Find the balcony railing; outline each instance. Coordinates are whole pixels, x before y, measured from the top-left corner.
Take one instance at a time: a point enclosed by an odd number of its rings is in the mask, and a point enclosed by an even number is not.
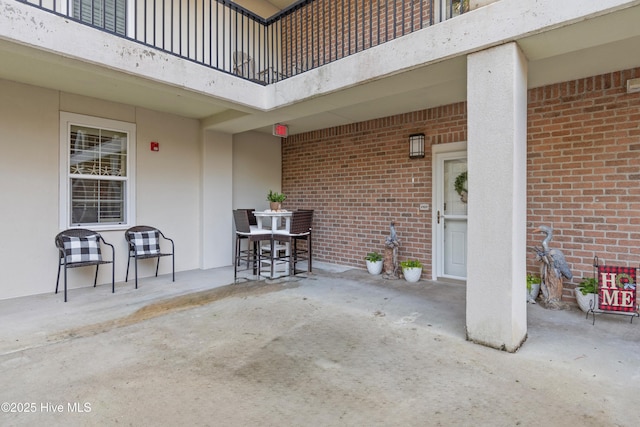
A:
[[[17,0],[107,32],[215,69],[263,84],[270,84],[381,44],[461,14],[468,10],[468,0],[301,0],[274,16],[264,19],[227,0]]]

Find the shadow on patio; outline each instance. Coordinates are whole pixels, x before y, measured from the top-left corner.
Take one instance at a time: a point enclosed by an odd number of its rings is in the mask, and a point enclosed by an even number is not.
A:
[[[0,322],[5,325],[0,350],[0,367],[7,386],[0,393],[3,402],[89,402],[91,414],[64,413],[54,419],[60,423],[176,423],[242,425],[469,425],[534,425],[542,409],[549,425],[573,423],[579,418],[582,425],[631,425],[638,415],[635,404],[640,376],[640,326],[621,317],[600,315],[594,327],[581,311],[548,311],[536,305],[527,306],[529,338],[517,354],[508,354],[465,341],[465,285],[426,281],[415,284],[369,275],[365,270],[349,269],[318,263],[312,276],[270,281],[249,281],[229,286],[233,276],[232,268],[179,272],[173,284],[169,275],[141,280],[138,291],[130,284],[118,283],[114,295],[107,286],[71,290],[69,302],[63,304],[61,295],[48,294],[0,301]],[[11,424],[50,423],[54,418],[39,406],[36,413],[1,414]]]

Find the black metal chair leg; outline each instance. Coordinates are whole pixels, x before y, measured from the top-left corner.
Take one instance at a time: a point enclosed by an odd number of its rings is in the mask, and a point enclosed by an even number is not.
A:
[[[138,262],[137,264],[138,259],[136,255],[134,263],[136,265],[134,266],[135,272],[135,289],[139,288],[138,287]]]
[[[126,283],[128,280],[128,276],[130,261],[131,257],[130,252],[128,258],[126,273],[125,280]]]
[[[288,243],[289,247],[289,256],[287,260],[287,263],[289,263],[289,275],[295,275],[296,257],[296,244],[295,239],[290,239],[292,240]]]
[[[270,279],[273,279],[274,275],[274,266],[276,257],[275,253],[274,240],[272,239],[271,238],[270,245],[271,262],[270,267]]]
[[[158,276],[159,264],[160,257],[158,257],[157,260],[156,272],[155,276],[157,277]]]
[[[246,267],[248,270],[251,261],[250,257],[251,245],[252,243],[249,238],[247,241],[247,263]],[[254,240],[253,244],[254,252],[254,256],[253,260],[255,261],[255,253],[256,243]],[[255,267],[254,269],[254,275],[255,273]]]
[[[258,261],[257,263],[257,258],[260,251],[260,242],[248,240],[247,245],[247,270],[251,265],[251,270],[253,275],[259,275],[260,267]]]
[[[58,292],[59,283],[61,267],[61,265],[59,262],[57,277],[55,292],[56,295]]]
[[[299,257],[298,259],[299,252],[297,247],[297,243],[298,239],[295,239],[294,244],[294,274],[296,274],[297,268],[297,264],[299,261]]]
[[[309,234],[307,243],[308,245],[308,272],[311,273],[312,271],[312,238],[311,234]]]
[[[65,264],[64,275],[64,302],[67,302],[67,268]]]
[[[94,280],[94,288],[96,287],[97,283],[98,272],[99,268],[99,264],[97,265],[96,266],[96,270]]]
[[[261,242],[255,242],[256,244],[253,256],[254,270],[254,275],[255,273],[257,279],[259,280],[260,278],[261,264],[262,255],[261,257]]]
[[[236,238],[235,250],[234,267],[234,282],[238,281],[237,280],[237,270],[239,263],[240,259],[239,258],[239,240],[240,239]]]

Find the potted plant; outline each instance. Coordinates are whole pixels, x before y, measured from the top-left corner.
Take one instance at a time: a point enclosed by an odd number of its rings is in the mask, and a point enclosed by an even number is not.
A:
[[[281,210],[281,204],[286,200],[287,196],[283,194],[269,190],[269,192],[267,196],[267,199],[270,203],[270,208],[272,211],[276,211]]]
[[[581,310],[587,312],[591,309],[596,308],[597,300],[597,289],[598,283],[595,278],[584,278],[580,283],[575,289],[576,299]]]
[[[419,281],[422,273],[422,264],[417,260],[404,260],[400,264],[404,278],[409,282],[415,282]]]
[[[541,278],[535,275],[531,274],[527,274],[527,302],[535,304],[535,301],[540,291],[541,282]]]
[[[369,252],[365,257],[368,272],[371,274],[376,275],[381,273],[383,266],[383,259],[382,255],[377,252]]]

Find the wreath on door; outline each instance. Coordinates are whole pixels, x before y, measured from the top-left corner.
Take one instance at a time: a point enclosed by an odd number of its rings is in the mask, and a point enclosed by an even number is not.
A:
[[[467,202],[468,191],[466,187],[467,181],[467,171],[464,171],[457,176],[454,182],[454,188],[463,203]]]

